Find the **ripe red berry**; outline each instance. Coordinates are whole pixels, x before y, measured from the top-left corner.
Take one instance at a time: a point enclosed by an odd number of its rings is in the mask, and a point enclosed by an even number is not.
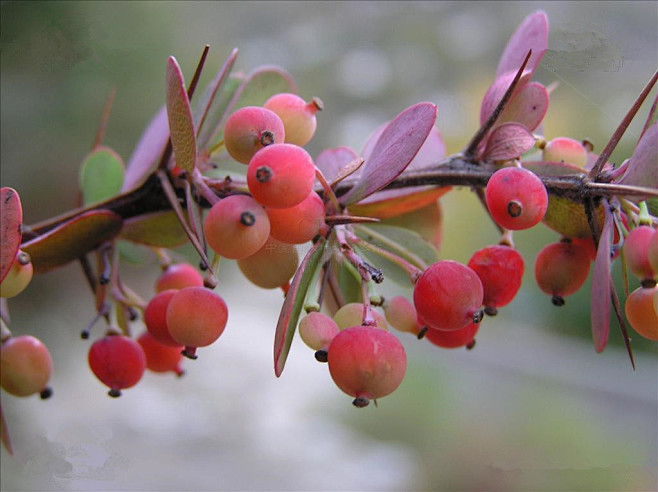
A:
[[[271,237],[270,237],[262,248],[252,255],[237,261],[238,267],[248,280],[259,287],[267,289],[274,289],[286,285],[296,272],[299,262],[298,253],[294,245],[283,243]]]
[[[332,340],[340,331],[338,326],[333,319],[326,315],[318,312],[310,312],[299,321],[299,334],[305,344],[310,348],[316,351],[315,358],[321,362],[327,362],[327,356],[328,348]]]
[[[285,130],[284,125],[280,117],[272,111],[263,107],[253,106],[247,106],[237,110],[227,119],[224,131],[224,144],[231,157],[239,162],[247,164],[256,152],[266,146],[276,143],[283,143],[285,138]]]
[[[134,386],[141,380],[146,366],[146,358],[143,350],[139,343],[132,339],[123,335],[111,334],[95,341],[90,348],[88,355],[88,363],[95,376],[104,384],[110,388],[109,395],[113,397],[121,396],[121,390]]]
[[[149,302],[146,307],[144,313],[144,322],[149,333],[160,343],[164,345],[177,347],[180,346],[171,336],[168,330],[166,316],[168,306],[171,299],[179,290],[173,289],[169,289],[156,294]]]
[[[581,287],[587,278],[590,267],[590,254],[586,246],[581,243],[575,243],[568,241],[564,241],[547,245],[538,253],[535,264],[535,278],[540,289],[552,297],[553,304],[560,306],[564,304],[564,297],[574,293]]]
[[[582,168],[586,168],[588,161],[588,155],[587,150],[582,143],[574,139],[567,137],[557,137],[546,143],[542,153],[542,160],[549,162],[569,163]]]
[[[5,298],[9,298],[14,297],[21,293],[29,284],[33,276],[33,266],[27,253],[19,250],[8,273],[0,284],[0,297]]]
[[[540,178],[530,171],[519,167],[506,167],[495,172],[488,181],[485,191],[486,204],[495,222],[502,227],[511,230],[520,230],[529,228],[539,223],[544,216],[548,206],[548,195],[545,187]]]
[[[414,287],[413,300],[419,317],[425,321],[430,328],[442,330],[457,330],[481,319],[481,308],[484,294],[482,283],[477,275],[471,268],[452,260],[443,260],[430,265],[418,279]]]
[[[433,344],[440,347],[449,349],[467,346],[473,342],[481,323],[472,323],[458,330],[447,331],[441,330],[429,329],[425,334],[424,338]]]
[[[53,362],[48,348],[37,338],[27,335],[20,336],[11,337],[4,341],[0,349],[0,381],[3,389],[12,395],[22,397],[31,395],[35,393],[40,393],[42,398],[50,397],[51,391],[47,386],[53,370]]]
[[[398,331],[411,333],[418,336],[423,329],[423,325],[419,323],[416,310],[412,302],[404,296],[395,296],[386,300],[383,306],[386,319],[390,325]]]
[[[651,287],[639,287],[630,293],[625,303],[625,314],[630,324],[636,332],[648,339],[658,341],[658,284]]]
[[[204,286],[203,278],[199,271],[193,266],[188,263],[179,263],[170,265],[162,272],[156,281],[155,291],[159,293],[165,290],[174,289],[178,290],[190,286]]]
[[[270,224],[266,213],[262,206],[251,197],[246,195],[231,195],[221,200],[210,209],[204,221],[204,233],[209,246],[219,255],[232,259],[242,259],[255,253],[265,244],[270,233]]]
[[[406,354],[404,348],[397,338],[390,332],[366,326],[354,326],[344,330],[334,337],[329,347],[328,354],[328,365],[331,377],[337,386],[345,393],[355,398],[353,404],[358,407],[363,407],[369,404],[369,400],[381,398],[391,393],[399,386],[403,379],[406,371]]]
[[[501,245],[492,245],[479,250],[469,259],[468,266],[475,271],[482,283],[484,291],[483,303],[487,314],[495,314],[497,309],[511,302],[520,288],[524,270],[524,263],[520,254],[512,247]]]
[[[167,308],[167,326],[172,337],[179,344],[185,346],[184,355],[190,358],[196,358],[195,353],[197,347],[208,346],[218,339],[224,330],[228,319],[228,309],[223,299],[213,291],[202,287],[188,287],[177,292],[171,299]]]
[[[154,372],[161,373],[173,371],[176,375],[180,376],[184,373],[180,366],[182,359],[182,353],[183,345],[171,346],[165,345],[159,342],[147,331],[138,336],[137,342],[142,346],[146,359],[146,368]]]
[[[302,244],[311,240],[319,233],[321,228],[325,223],[325,208],[322,200],[316,192],[312,191],[307,197],[298,204],[289,208],[272,208],[266,207],[266,212],[269,218],[271,229],[270,234],[275,238],[285,243],[294,244]]]
[[[654,273],[658,274],[658,229],[655,229],[652,236],[649,241],[648,248],[648,259],[651,266],[654,272]]]
[[[271,97],[264,103],[264,107],[273,111],[282,119],[285,130],[285,142],[295,144],[301,146],[305,145],[310,141],[314,134],[317,126],[316,113],[324,108],[322,102],[319,98],[314,98],[308,103],[298,95],[289,93],[280,93]]]
[[[250,161],[247,173],[247,182],[250,192],[257,201],[266,207],[275,208],[287,208],[295,206],[307,197],[312,190],[315,177],[315,165],[310,155],[301,147],[291,144],[284,143],[270,145],[257,152]]]
[[[655,231],[649,226],[644,225],[635,228],[630,231],[624,243],[623,249],[626,263],[630,271],[641,280],[649,279],[653,279],[657,272],[653,269],[649,259],[649,254],[650,242],[654,235]]]

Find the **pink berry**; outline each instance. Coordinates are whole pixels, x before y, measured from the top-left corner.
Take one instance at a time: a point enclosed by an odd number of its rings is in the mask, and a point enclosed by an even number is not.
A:
[[[280,242],[272,237],[270,237],[262,248],[252,255],[238,260],[237,263],[240,270],[247,279],[257,286],[266,289],[274,289],[286,286],[297,270],[299,262],[298,252],[293,245]]]
[[[134,340],[126,336],[111,334],[95,341],[90,348],[88,355],[88,363],[95,376],[104,384],[110,388],[109,395],[113,397],[121,396],[121,390],[135,386],[141,379],[146,367],[146,358],[142,347]]]
[[[411,333],[417,336],[423,330],[423,326],[418,322],[418,318],[416,310],[412,302],[404,296],[395,296],[386,300],[384,304],[384,310],[386,319],[390,325],[398,331]]]
[[[424,338],[433,344],[440,347],[449,349],[467,346],[473,342],[481,323],[472,323],[458,330],[449,331],[430,329],[426,331]]]
[[[542,153],[542,160],[549,162],[569,163],[582,168],[586,168],[588,161],[588,155],[587,150],[582,143],[574,139],[567,137],[557,137],[546,143]]]
[[[347,303],[338,309],[334,314],[333,319],[341,330],[345,329],[352,326],[363,325],[364,307],[363,303]],[[376,327],[384,330],[388,330],[388,325],[384,316],[375,310],[371,309],[372,314],[376,323]]]
[[[237,110],[227,119],[224,131],[224,143],[228,152],[232,158],[247,165],[256,152],[268,145],[284,142],[285,134],[284,124],[279,116],[271,110],[256,106],[247,106]]]
[[[648,226],[642,225],[631,230],[625,240],[623,248],[626,263],[630,271],[641,280],[649,279],[653,279],[657,272],[653,268],[649,260],[649,255],[650,243],[655,234],[655,230]]]
[[[37,338],[27,335],[20,336],[11,337],[4,341],[0,349],[0,380],[2,388],[12,395],[22,397],[31,395],[35,393],[40,393],[42,398],[50,397],[51,391],[47,386],[53,370],[53,362],[48,348]]]
[[[273,111],[282,119],[285,130],[285,142],[295,144],[301,146],[305,145],[310,141],[314,134],[317,126],[316,112],[323,109],[323,104],[318,98],[314,98],[308,103],[298,95],[289,93],[281,93],[273,96],[264,103],[264,107]]]
[[[165,290],[174,289],[178,290],[190,286],[203,286],[204,284],[202,276],[196,268],[188,263],[179,263],[170,265],[165,269],[157,279],[155,288],[156,292],[161,292]]]
[[[488,314],[495,314],[497,309],[511,302],[520,288],[524,270],[524,264],[521,255],[512,247],[501,245],[492,245],[479,250],[469,259],[468,266],[475,271],[482,283],[484,291],[483,303]]]
[[[625,303],[625,313],[629,323],[637,333],[650,340],[658,341],[658,312],[655,305],[658,294],[658,284],[651,287],[639,287],[630,293]]]
[[[147,331],[138,336],[137,342],[142,346],[146,359],[146,368],[156,373],[173,372],[180,377],[184,373],[180,366],[182,359],[182,355],[183,345],[171,346],[165,345],[159,342]]]
[[[581,243],[575,243],[568,241],[564,241],[547,245],[538,253],[535,264],[535,276],[537,283],[541,290],[552,296],[553,305],[560,306],[564,304],[564,297],[575,293],[583,284],[586,280],[590,269],[590,254],[586,246]]]
[[[311,240],[319,233],[322,226],[325,225],[325,208],[322,200],[317,193],[312,191],[307,197],[298,204],[289,208],[265,208],[270,221],[271,230],[270,233],[273,237],[285,243],[294,244],[302,244]]]
[[[173,289],[168,289],[157,294],[150,300],[145,309],[144,314],[144,322],[149,333],[160,343],[164,345],[177,347],[181,345],[171,337],[167,326],[166,315],[168,306],[171,299],[179,290]]]
[[[33,276],[33,266],[30,260],[30,256],[26,253],[19,250],[9,271],[0,284],[0,297],[5,298],[11,298],[16,296],[22,292],[29,284]]]
[[[333,319],[326,315],[318,312],[310,312],[299,321],[299,334],[305,344],[310,348],[316,351],[315,358],[321,362],[327,362],[327,356],[328,348],[332,340],[340,331],[338,326]]]

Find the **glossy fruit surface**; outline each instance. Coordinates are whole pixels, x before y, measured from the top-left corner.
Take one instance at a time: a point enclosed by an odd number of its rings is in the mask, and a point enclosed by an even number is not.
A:
[[[655,229],[652,236],[649,241],[648,250],[648,257],[649,263],[654,272],[654,273],[658,274],[658,229]]]
[[[139,343],[128,337],[121,335],[108,335],[95,341],[90,348],[88,355],[88,363],[95,376],[104,384],[110,388],[109,395],[113,397],[121,396],[121,390],[135,386],[141,379],[146,367],[146,358],[143,350]]]
[[[469,267],[475,271],[482,283],[484,291],[483,303],[486,308],[493,309],[504,306],[513,300],[521,285],[524,269],[524,263],[520,254],[512,247],[501,245],[492,245],[481,249],[474,253],[468,263]]]
[[[658,284],[651,287],[640,287],[630,293],[625,303],[625,314],[630,324],[635,331],[644,337],[651,340],[658,341],[658,313],[655,306],[658,295]]]
[[[168,329],[166,318],[167,308],[171,299],[178,291],[177,289],[168,289],[157,294],[150,300],[145,309],[144,314],[144,322],[149,333],[160,343],[169,346],[181,346],[171,336]]]
[[[363,324],[364,306],[362,303],[347,303],[337,310],[333,317],[333,319],[341,330],[348,328],[349,327]],[[388,325],[384,316],[374,309],[370,309],[374,318],[378,328],[386,330],[388,329]]]
[[[473,341],[481,324],[482,323],[472,323],[458,330],[449,331],[429,329],[425,334],[424,338],[434,345],[444,348],[452,349],[466,346]]]
[[[582,244],[570,242],[558,242],[546,246],[538,253],[535,263],[535,279],[540,289],[547,294],[553,296],[553,303],[557,305],[564,304],[564,297],[575,293],[583,284],[586,280],[590,269],[590,254],[587,248]]]
[[[270,208],[266,207],[266,212],[269,218],[271,229],[270,234],[280,241],[291,244],[302,244],[311,240],[319,233],[321,228],[325,223],[325,209],[323,201],[316,192],[311,192],[301,203],[289,208]]]
[[[294,275],[297,269],[299,262],[299,256],[297,250],[293,245],[284,243],[270,237],[262,248],[252,255],[237,261],[238,267],[245,277],[257,286],[266,289],[273,289],[281,287],[287,284]]]
[[[317,126],[316,113],[323,108],[322,103],[317,97],[307,103],[300,96],[290,93],[280,93],[271,97],[264,103],[264,107],[273,111],[282,119],[285,130],[285,142],[295,144],[301,146],[305,145],[310,141],[314,134]]]
[[[582,143],[574,139],[567,137],[558,137],[547,142],[542,153],[542,160],[549,162],[569,163],[577,166],[581,168],[585,168],[588,162],[588,155],[587,150]]]
[[[176,263],[168,266],[160,275],[156,281],[155,289],[158,293],[165,290],[174,289],[178,290],[185,287],[196,286],[203,286],[203,278],[201,274],[195,267],[188,263]]]
[[[12,395],[21,397],[44,392],[52,374],[53,364],[52,358],[48,349],[39,339],[28,335],[22,335],[7,339],[0,348],[0,379],[2,388]]]
[[[623,248],[626,263],[630,271],[641,280],[648,279],[653,279],[656,274],[649,260],[649,256],[650,242],[656,232],[650,226],[643,225],[630,230],[625,240]]]
[[[179,376],[183,374],[181,367],[182,355],[183,346],[170,346],[162,344],[155,339],[147,330],[139,336],[137,340],[144,352],[146,359],[146,368],[156,373],[173,372]]]
[[[256,152],[266,146],[276,143],[283,143],[285,139],[285,129],[281,118],[275,113],[267,108],[256,106],[248,106],[239,109],[230,115],[224,129],[224,143],[228,152],[232,158],[247,165]]]

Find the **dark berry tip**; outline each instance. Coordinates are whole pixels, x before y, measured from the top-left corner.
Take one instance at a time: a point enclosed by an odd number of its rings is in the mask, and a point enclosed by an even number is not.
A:
[[[255,177],[257,181],[261,183],[265,183],[271,180],[273,173],[271,168],[267,166],[261,166],[256,169]]]
[[[368,406],[370,402],[368,398],[362,397],[358,397],[353,400],[353,405],[358,408],[362,408]]]
[[[181,354],[187,358],[192,360],[196,360],[198,357],[195,352],[196,352],[196,347],[185,347],[181,352]]]
[[[657,283],[656,280],[655,280],[651,278],[646,278],[641,281],[641,287],[651,289],[656,286]]]
[[[523,210],[522,205],[520,202],[512,200],[508,204],[507,208],[507,212],[509,216],[514,218],[518,217],[522,214]]]
[[[267,146],[275,143],[275,137],[274,133],[268,130],[266,130],[261,133],[260,138],[259,140],[262,146]]]
[[[473,314],[473,318],[472,320],[474,324],[477,324],[481,322],[484,316],[484,310],[481,309],[479,310]]]
[[[498,312],[497,308],[491,306],[487,306],[484,310],[484,313],[489,316],[495,316],[499,313]]]
[[[40,398],[43,400],[50,398],[52,396],[53,392],[52,388],[48,387],[45,387],[40,393]]]
[[[317,361],[322,363],[326,363],[328,360],[328,353],[326,349],[320,349],[315,352],[314,356]]]
[[[245,211],[241,214],[240,219],[240,223],[245,226],[252,226],[256,223],[256,218],[253,213],[252,213],[248,211]]]
[[[471,349],[472,351],[476,344],[476,341],[477,340],[473,339],[466,345],[466,349],[470,351]]]
[[[563,297],[555,295],[555,296],[552,297],[552,304],[558,307],[560,307],[564,305],[565,303],[565,301]]]
[[[118,389],[111,389],[108,393],[109,396],[115,398],[121,396],[121,391]]]
[[[424,338],[428,331],[428,327],[425,326],[418,332],[417,337],[419,340]]]

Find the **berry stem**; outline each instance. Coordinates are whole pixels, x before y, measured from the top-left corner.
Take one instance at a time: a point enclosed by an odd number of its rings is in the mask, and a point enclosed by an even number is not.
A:
[[[341,211],[341,206],[333,190],[327,181],[324,175],[320,169],[316,167],[315,172],[316,177],[321,184],[323,188],[326,197],[328,197],[331,202],[335,211]]]

